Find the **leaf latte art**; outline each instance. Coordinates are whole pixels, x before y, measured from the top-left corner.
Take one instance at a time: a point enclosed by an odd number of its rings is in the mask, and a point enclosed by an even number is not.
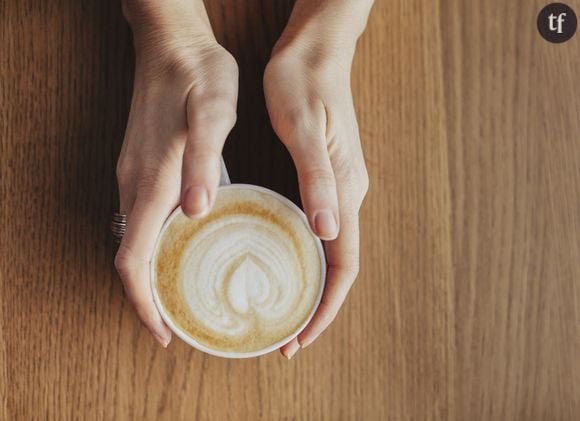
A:
[[[305,220],[285,202],[265,191],[234,186],[220,187],[212,213],[199,220],[190,220],[179,210],[173,215],[161,238],[153,263],[155,270],[154,286],[164,310],[179,330],[199,344],[212,350],[240,353],[250,353],[263,349],[295,334],[310,317],[320,297],[323,273],[320,255],[320,244],[310,231]]]

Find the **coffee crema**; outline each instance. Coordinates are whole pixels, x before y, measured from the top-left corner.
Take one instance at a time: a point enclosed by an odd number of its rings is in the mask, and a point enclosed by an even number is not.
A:
[[[196,342],[212,350],[237,353],[249,353],[259,351],[292,335],[308,320],[319,299],[324,268],[320,256],[320,243],[312,234],[305,220],[293,209],[277,197],[259,190],[234,186],[220,187],[213,210],[203,219],[192,220],[178,210],[162,234],[153,262],[155,273],[154,285],[163,309],[178,328]]]

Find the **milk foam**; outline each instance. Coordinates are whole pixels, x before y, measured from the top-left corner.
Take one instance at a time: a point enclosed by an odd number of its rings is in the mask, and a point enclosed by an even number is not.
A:
[[[174,218],[163,236],[156,259],[157,289],[164,307],[181,329],[198,342],[212,348],[231,351],[248,352],[270,345],[293,333],[308,318],[319,295],[321,283],[321,266],[317,244],[304,221],[290,208],[279,200],[259,191],[221,188],[214,209],[206,218],[196,221],[179,214]]]

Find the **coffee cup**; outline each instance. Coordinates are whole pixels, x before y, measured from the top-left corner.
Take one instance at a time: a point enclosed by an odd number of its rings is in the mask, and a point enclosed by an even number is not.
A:
[[[279,348],[297,336],[311,320],[320,302],[325,285],[326,263],[322,243],[311,231],[304,213],[291,201],[278,193],[262,187],[245,184],[230,184],[218,188],[215,204],[211,212],[203,218],[193,219],[186,217],[179,206],[165,221],[156,243],[150,267],[151,285],[155,303],[164,321],[177,336],[192,347],[212,355],[228,358],[248,358],[263,355]]]

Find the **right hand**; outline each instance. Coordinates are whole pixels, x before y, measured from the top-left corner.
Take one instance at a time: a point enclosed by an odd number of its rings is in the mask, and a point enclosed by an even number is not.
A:
[[[167,217],[180,203],[186,215],[194,218],[203,216],[210,210],[214,201],[220,177],[220,158],[225,139],[235,123],[238,86],[238,69],[234,58],[216,42],[212,35],[179,37],[174,33],[169,35],[163,31],[145,31],[147,40],[139,39],[134,27],[137,58],[132,102],[124,140],[117,166],[117,175],[120,199],[120,213],[127,213],[127,229],[115,258],[115,265],[122,279],[126,293],[142,322],[164,347],[171,341],[171,332],[162,319],[154,303],[150,282],[149,266],[156,240]],[[153,38],[158,35],[162,41]]]

